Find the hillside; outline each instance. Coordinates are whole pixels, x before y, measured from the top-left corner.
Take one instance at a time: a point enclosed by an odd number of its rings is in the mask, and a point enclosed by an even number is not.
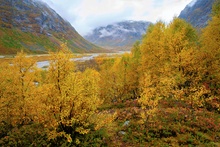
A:
[[[0,0],[0,54],[11,54],[15,53],[21,49],[25,50],[27,52],[46,53],[50,50],[57,50],[62,42],[67,42],[69,48],[74,52],[99,52],[103,51],[101,48],[94,45],[87,41],[77,33],[77,31],[72,27],[70,23],[65,20],[60,16],[52,9],[45,3],[39,0]]]
[[[123,21],[121,22],[115,23],[107,25],[108,26],[103,26],[96,28],[89,34],[85,36],[86,39],[95,44],[103,47],[110,48],[126,49],[130,49],[134,43],[136,41],[141,39],[143,34],[145,34],[146,30],[151,23],[152,22],[138,21]]]
[[[194,27],[199,28],[205,28],[203,27],[207,26],[208,20],[210,20],[211,17],[210,16],[212,10],[212,6],[215,0],[192,0],[192,2],[186,6],[184,10],[182,10],[179,16],[179,18],[185,19],[187,22],[191,23]]]

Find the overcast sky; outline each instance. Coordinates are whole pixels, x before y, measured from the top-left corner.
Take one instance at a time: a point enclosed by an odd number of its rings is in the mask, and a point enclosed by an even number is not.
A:
[[[162,20],[168,23],[174,16],[178,16],[180,12],[184,9],[186,5],[190,3],[193,0],[42,0],[45,2],[59,14],[65,19],[71,23],[72,25],[81,35],[85,35],[95,28],[95,27],[102,26],[116,22],[126,20],[141,20],[155,22],[159,20]]]

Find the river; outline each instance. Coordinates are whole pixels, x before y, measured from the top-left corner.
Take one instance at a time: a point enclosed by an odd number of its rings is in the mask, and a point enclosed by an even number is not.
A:
[[[121,51],[117,53],[104,53],[106,54],[102,53],[97,53],[87,54],[84,56],[77,58],[73,58],[72,61],[77,61],[82,62],[86,61],[91,60],[100,55],[105,55],[109,56],[120,55],[125,53],[129,53],[131,52],[127,52]],[[37,62],[37,67],[40,68],[44,68],[49,66],[50,62],[48,61],[41,61]]]

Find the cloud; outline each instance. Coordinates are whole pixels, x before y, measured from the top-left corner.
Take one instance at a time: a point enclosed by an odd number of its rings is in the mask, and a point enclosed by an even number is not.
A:
[[[168,23],[174,16],[178,16],[181,11],[185,6],[191,2],[191,0],[61,0],[43,0],[55,10],[63,17],[70,22],[77,31],[82,35],[86,34],[96,27],[105,25],[124,20],[143,20],[148,21],[155,22],[159,20],[163,20]]]
[[[112,36],[115,32],[114,31],[112,32],[107,31],[106,29],[101,29],[103,30],[100,30],[101,35],[100,36],[101,38],[104,37]]]

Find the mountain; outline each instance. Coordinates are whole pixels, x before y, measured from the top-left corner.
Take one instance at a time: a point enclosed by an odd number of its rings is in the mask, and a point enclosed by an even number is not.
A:
[[[127,50],[131,48],[135,41],[140,40],[142,36],[142,35],[146,33],[146,30],[151,23],[152,22],[140,21],[121,21],[123,22],[119,22],[107,25],[108,26],[103,26],[96,28],[89,34],[85,36],[84,37],[84,38],[93,43],[99,46],[101,46],[110,49],[114,49],[116,48],[122,50],[122,49],[126,49]]]
[[[13,54],[22,49],[27,52],[34,53],[45,53],[59,49],[60,44],[67,43],[68,47],[74,52],[102,52],[103,49],[94,45],[86,40],[81,36],[77,32],[71,25],[70,23],[65,20],[60,16],[52,9],[45,3],[39,0],[0,0],[0,54]]]
[[[191,23],[194,27],[198,28],[202,28],[206,26],[208,22],[208,21],[211,17],[210,16],[212,10],[212,6],[215,0],[192,0],[192,2],[187,5],[184,10],[182,10],[179,16],[179,18],[185,19],[187,22]]]

